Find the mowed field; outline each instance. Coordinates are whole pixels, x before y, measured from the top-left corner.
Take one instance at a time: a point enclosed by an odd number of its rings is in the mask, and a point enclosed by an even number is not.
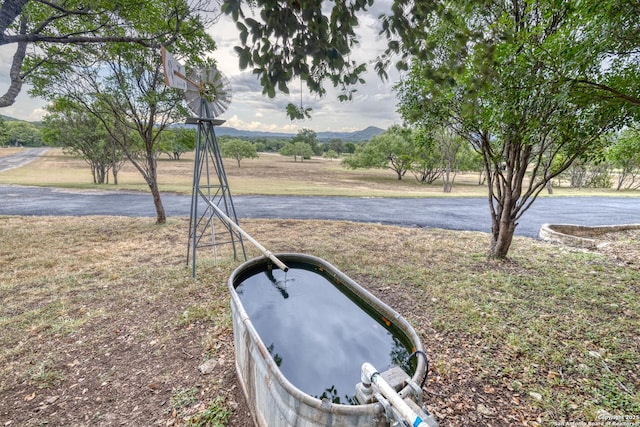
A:
[[[634,426],[640,423],[640,264],[625,248],[639,247],[640,233],[633,231],[603,238],[610,242],[598,251],[578,250],[516,236],[508,261],[497,261],[486,258],[490,238],[484,233],[418,229],[346,222],[241,219],[241,226],[273,252],[303,252],[327,260],[402,314],[416,328],[432,364],[424,389],[424,402],[442,426],[507,426],[602,425],[615,420]],[[0,219],[0,426],[66,425],[71,426],[163,426],[251,425],[251,418],[235,373],[233,339],[226,281],[240,261],[233,259],[229,246],[221,246],[216,253],[200,251],[195,280],[186,261],[189,218],[171,218],[167,224],[156,226],[154,218],[95,217],[31,217],[5,216]],[[390,171],[346,171],[335,161],[316,159],[301,164],[285,158],[263,156],[240,166],[226,161],[233,194],[273,194],[259,188],[297,188],[307,194],[408,195],[441,194],[439,186],[422,186],[409,177],[399,183]],[[24,167],[0,173],[0,183],[56,185],[92,189],[87,166],[52,149],[44,157]],[[163,191],[190,192],[192,159],[177,162],[161,160],[160,178]],[[471,174],[453,189],[460,194],[484,195]],[[121,188],[144,188],[133,171],[122,171]],[[259,253],[247,244],[250,258]]]
[[[439,196],[443,194],[441,184],[427,185],[421,184],[408,172],[402,180],[397,180],[395,172],[388,170],[349,170],[340,165],[340,160],[317,158],[295,162],[292,157],[286,157],[273,153],[260,153],[259,159],[243,159],[239,167],[235,159],[224,159],[224,167],[233,194],[268,194],[361,196],[394,197],[418,197],[428,194]],[[26,168],[9,171],[0,175],[0,184],[24,184],[86,188],[94,188],[89,167],[83,160],[64,154],[61,149],[53,148]],[[185,153],[180,160],[169,160],[166,155],[158,158],[158,180],[161,191],[178,192],[190,194],[192,185],[194,153]],[[130,164],[125,164],[118,176],[118,189],[148,191],[148,187],[137,170]],[[466,174],[459,177],[457,195],[484,195],[485,189],[477,184],[478,174]],[[210,173],[215,179],[215,170],[211,168]]]
[[[260,153],[259,159],[243,159],[239,167],[234,159],[224,159],[225,171],[233,194],[351,196],[362,197],[487,197],[487,187],[479,184],[479,174],[475,172],[459,173],[455,178],[452,193],[443,193],[441,179],[432,184],[419,183],[411,173],[407,172],[402,180],[398,180],[395,172],[389,169],[365,169],[351,170],[342,166],[339,159],[331,160],[317,157],[301,162],[273,153]],[[0,174],[0,184],[36,185],[87,189],[92,188],[148,191],[148,187],[138,171],[130,164],[125,164],[118,176],[118,186],[113,186],[113,180],[110,176],[110,184],[99,186],[93,184],[89,166],[82,160],[66,154],[60,149],[52,148],[40,158],[24,168],[17,168]],[[158,180],[161,191],[191,194],[193,170],[193,153],[185,153],[180,160],[170,160],[164,155],[158,159]],[[580,189],[570,188],[564,184],[555,188],[554,196],[621,195],[635,197],[640,196],[640,191],[615,191],[611,189]],[[17,149],[1,148],[0,156],[13,152]],[[210,173],[215,178],[213,168]]]

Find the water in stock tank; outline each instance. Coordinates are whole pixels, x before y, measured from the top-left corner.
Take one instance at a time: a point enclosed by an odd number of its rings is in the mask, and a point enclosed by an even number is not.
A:
[[[357,404],[354,398],[355,386],[360,380],[360,368],[363,362],[369,361],[382,371],[397,365],[410,374],[416,369],[408,363],[409,356],[415,349],[411,347],[410,340],[384,316],[357,302],[357,296],[340,286],[319,268],[300,263],[288,263],[289,272],[276,269],[258,270],[249,273],[236,285],[236,291],[249,317],[272,357],[286,378],[299,389],[319,399],[328,398],[334,403]]]

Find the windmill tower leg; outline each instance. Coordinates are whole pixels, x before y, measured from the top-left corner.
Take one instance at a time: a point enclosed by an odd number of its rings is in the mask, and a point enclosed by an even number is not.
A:
[[[198,248],[211,247],[216,251],[218,246],[227,244],[232,246],[234,259],[238,259],[240,252],[243,259],[247,259],[242,236],[223,220],[217,212],[211,205],[215,205],[237,224],[238,221],[214,128],[225,121],[211,118],[206,104],[203,100],[201,107],[200,118],[191,118],[186,121],[191,124],[197,124],[197,133],[194,168],[189,233],[189,241],[187,251],[187,266],[191,260],[192,268],[192,277],[196,276],[196,256]],[[222,224],[222,237],[215,228],[215,224]]]

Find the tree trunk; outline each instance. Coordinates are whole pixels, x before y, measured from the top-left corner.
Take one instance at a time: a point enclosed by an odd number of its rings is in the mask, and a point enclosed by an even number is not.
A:
[[[527,168],[527,161],[530,157],[531,146],[522,144],[516,133],[510,139],[503,152],[504,163],[491,162],[485,154],[485,168],[489,182],[489,199],[492,222],[492,240],[489,255],[492,258],[505,259],[509,251],[517,224],[516,219],[519,209],[518,203],[522,194],[522,187]]]
[[[112,141],[111,148],[111,169],[113,177],[114,183],[114,185],[118,185],[118,176],[119,168],[118,159],[116,154],[117,150],[117,145],[113,142]]]
[[[96,166],[96,174],[97,184],[105,184],[105,177],[107,173],[105,169],[104,165],[100,164]]]
[[[155,181],[154,184],[149,186],[152,194],[157,215],[156,224],[162,224],[166,223],[166,215],[161,199],[159,189]]]
[[[544,163],[545,170],[544,175],[545,173],[546,188],[549,195],[553,194],[553,191],[552,178],[550,175],[551,165],[552,161],[551,156],[550,156],[549,160]]]
[[[153,145],[148,142],[147,147],[146,158],[148,174],[147,178],[147,182],[152,194],[157,216],[156,224],[162,224],[166,223],[166,215],[160,195],[157,179],[157,162],[153,150]]]
[[[502,218],[498,220],[497,218],[493,218],[493,232],[490,250],[490,258],[505,259],[509,251],[517,223],[510,217],[509,212],[503,211]]]
[[[486,180],[485,172],[486,171],[482,170],[479,172],[478,179],[478,185],[484,185],[484,184]]]
[[[449,193],[452,191],[452,187],[453,185],[450,179],[451,169],[449,165],[447,165],[444,175],[443,180],[443,192],[445,193]]]
[[[145,163],[146,161],[146,170],[140,167],[137,163],[133,162],[143,175],[151,192],[156,210],[156,224],[162,224],[166,223],[166,215],[161,198],[157,180],[157,162],[153,150],[153,145],[147,142],[146,147]],[[128,159],[132,160],[130,155]]]
[[[153,198],[154,204],[156,211],[156,224],[162,224],[166,223],[166,215],[161,198],[160,193],[157,182],[157,179],[148,177],[147,182],[151,192]]]

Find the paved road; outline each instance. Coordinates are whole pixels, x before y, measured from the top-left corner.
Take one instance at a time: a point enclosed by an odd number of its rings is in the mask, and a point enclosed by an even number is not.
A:
[[[37,158],[46,151],[49,149],[40,147],[38,148],[30,148],[15,154],[8,156],[0,157],[0,172],[15,168],[24,165]]]
[[[234,196],[233,201],[239,218],[273,218],[344,220],[364,222],[373,222],[418,227],[425,227],[490,232],[490,220],[487,200],[483,198],[434,198],[408,199],[323,197],[267,196]],[[117,191],[76,191],[34,187],[0,186],[0,215],[70,215],[74,216],[93,215],[156,216],[151,195],[144,193]],[[612,225],[640,223],[640,198],[606,197],[544,197],[538,199],[524,215],[515,234],[537,238],[540,227],[543,223],[592,225]],[[163,194],[162,199],[168,216],[190,216],[190,196],[170,194]]]
[[[237,196],[233,198],[238,218],[320,219],[383,223],[417,227],[425,227],[490,232],[490,220],[487,198],[406,198],[402,199],[326,197],[272,196]],[[150,195],[145,193],[117,191],[76,191],[38,187],[0,186],[0,215],[70,215],[74,216],[93,215],[155,216],[155,209]],[[542,197],[537,200],[521,219],[516,231],[517,235],[537,237],[541,225],[545,223],[591,225],[614,225],[640,223],[640,198],[606,197]],[[190,216],[190,196],[170,194],[163,194],[162,199],[168,216]],[[0,157],[0,172],[26,164],[42,154],[47,148],[33,148],[12,156]]]

